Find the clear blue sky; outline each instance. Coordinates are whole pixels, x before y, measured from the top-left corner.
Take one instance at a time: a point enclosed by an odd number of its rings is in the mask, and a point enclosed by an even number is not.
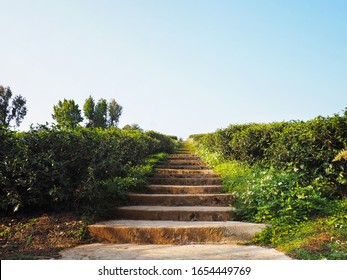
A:
[[[91,94],[94,98],[115,99],[124,107],[119,126],[136,123],[146,130],[153,130],[186,138],[189,134],[215,131],[232,123],[267,122],[297,119],[307,120],[319,115],[326,116],[341,112],[347,105],[347,1],[327,0],[224,0],[209,1],[197,0],[118,0],[79,1],[75,0],[39,1],[0,0],[0,84],[11,87],[14,94],[20,94],[27,98],[28,113],[20,129],[27,129],[31,123],[52,122],[53,105],[63,99],[74,99],[82,108],[85,99]]]

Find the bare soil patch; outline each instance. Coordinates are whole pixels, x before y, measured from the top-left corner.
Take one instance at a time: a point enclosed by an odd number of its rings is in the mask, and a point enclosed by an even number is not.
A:
[[[0,218],[0,259],[53,259],[60,258],[59,252],[63,249],[74,247],[78,245],[91,243],[92,239],[88,235],[86,229],[86,223],[78,216],[72,213],[61,213],[59,214],[43,214],[26,216],[24,215]]]

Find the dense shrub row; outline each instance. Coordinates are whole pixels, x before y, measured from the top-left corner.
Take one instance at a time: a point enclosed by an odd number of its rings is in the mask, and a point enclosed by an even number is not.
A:
[[[265,166],[288,171],[293,171],[299,173],[303,181],[310,183],[316,179],[316,184],[321,183],[333,193],[338,193],[342,195],[347,195],[347,172],[346,157],[339,157],[334,159],[347,145],[347,110],[343,114],[336,114],[331,117],[318,117],[312,120],[306,122],[302,121],[280,122],[267,124],[254,124],[230,125],[228,128],[219,130],[213,133],[191,136],[199,150],[203,153],[213,154],[216,160],[236,160],[245,162],[251,165],[258,164]],[[209,159],[213,161],[213,157]]]
[[[116,128],[106,129],[79,128],[74,130],[61,130],[54,128],[43,127],[35,128],[28,132],[15,132],[0,128],[0,211],[11,211],[21,209],[58,209],[84,211],[88,208],[91,212],[106,200],[119,200],[119,192],[124,191],[124,178],[131,181],[131,174],[136,173],[136,167],[151,155],[161,152],[170,152],[174,147],[174,142],[168,137],[155,132],[143,132],[132,130],[125,131]]]

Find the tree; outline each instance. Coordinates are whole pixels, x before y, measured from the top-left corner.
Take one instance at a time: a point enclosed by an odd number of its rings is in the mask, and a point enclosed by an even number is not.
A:
[[[132,124],[130,125],[128,124],[126,125],[121,129],[126,130],[137,130],[143,132],[143,129],[137,124]]]
[[[116,99],[111,99],[111,100],[108,107],[109,119],[109,125],[110,127],[114,126],[117,127],[119,120],[119,118],[122,113],[122,106],[118,104],[115,100]]]
[[[85,117],[88,119],[87,127],[99,127],[104,128],[113,126],[117,126],[120,116],[122,112],[122,106],[120,105],[112,98],[108,105],[107,100],[100,98],[96,105],[94,100],[91,96],[86,99],[85,103],[83,108]]]
[[[89,98],[86,99],[83,109],[85,117],[89,120],[87,127],[92,127],[94,126],[95,118],[95,104],[94,100],[90,95]]]
[[[12,102],[10,105],[10,101],[12,97],[12,92],[9,87],[5,88],[2,86],[0,86],[0,126],[8,127],[9,126],[11,121],[15,119],[16,126],[18,127],[27,113],[26,100],[25,98],[20,95],[15,96],[12,100]]]
[[[64,99],[64,101],[59,101],[58,104],[53,107],[54,111],[54,114],[52,114],[53,119],[57,121],[60,126],[68,128],[75,128],[83,119],[77,103],[76,105],[74,100],[68,100]]]
[[[95,121],[94,123],[95,127],[107,128],[107,101],[101,97],[95,107]]]

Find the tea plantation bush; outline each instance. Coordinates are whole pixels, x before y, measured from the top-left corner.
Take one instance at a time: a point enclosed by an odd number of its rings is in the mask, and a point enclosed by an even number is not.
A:
[[[155,132],[125,131],[116,128],[108,129],[101,129],[81,128],[74,130],[62,130],[44,127],[34,128],[29,132],[15,132],[0,128],[0,211],[30,210],[37,209],[88,211],[92,212],[97,209],[102,208],[106,201],[115,203],[120,200],[127,186],[131,185],[131,181],[137,179],[132,177],[136,172],[136,167],[151,155],[163,152],[171,152],[174,148],[174,142],[168,137]]]
[[[280,122],[267,124],[253,124],[231,125],[227,128],[212,133],[201,135],[192,135],[191,138],[195,143],[196,147],[199,151],[205,151],[206,154],[213,154],[221,160],[236,160],[245,162],[251,165],[258,164],[268,167],[274,167],[278,169],[300,173],[301,182],[309,184],[314,180],[318,183],[324,184],[327,190],[332,194],[347,195],[347,172],[346,159],[342,158],[338,160],[333,161],[336,156],[347,146],[347,111],[342,114],[336,114],[331,117],[318,117],[312,120],[306,122],[302,121]]]

